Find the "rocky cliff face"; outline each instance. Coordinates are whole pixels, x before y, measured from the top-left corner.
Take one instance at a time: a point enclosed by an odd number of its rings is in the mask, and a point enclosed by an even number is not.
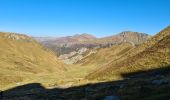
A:
[[[65,62],[67,64],[72,64],[76,63],[81,60],[87,57],[92,54],[96,53],[97,51],[95,49],[91,50],[87,48],[82,48],[77,51],[70,52],[69,54],[64,54],[59,56],[59,58]]]
[[[125,31],[121,33],[116,36],[120,37],[122,42],[129,42],[135,45],[136,44],[140,44],[147,41],[147,40],[150,36],[147,35],[149,34],[135,32],[127,31]]]
[[[13,40],[19,41],[30,42],[35,42],[35,40],[34,39],[23,34],[12,33],[8,32],[0,32],[1,36],[5,38],[7,38]]]

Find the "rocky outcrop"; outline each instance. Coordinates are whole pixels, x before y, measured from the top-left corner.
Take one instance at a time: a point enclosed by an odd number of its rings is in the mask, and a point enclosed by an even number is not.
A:
[[[36,41],[32,38],[23,34],[14,33],[8,32],[0,32],[0,35],[1,33],[3,37],[6,38],[13,40],[20,41],[29,42],[33,42]]]
[[[96,51],[95,50],[91,50],[86,48],[81,48],[80,50],[71,52],[68,54],[64,54],[59,56],[59,58],[65,62],[67,64],[73,64],[88,56],[94,53],[96,53]]]
[[[117,35],[117,36],[121,38],[121,42],[129,42],[135,45],[136,44],[140,44],[146,41],[147,41],[147,40],[150,36],[147,35],[149,34],[135,32],[127,31],[125,31],[121,33]]]
[[[116,96],[112,95],[113,96],[107,96],[103,99],[106,100],[118,100],[120,99]]]

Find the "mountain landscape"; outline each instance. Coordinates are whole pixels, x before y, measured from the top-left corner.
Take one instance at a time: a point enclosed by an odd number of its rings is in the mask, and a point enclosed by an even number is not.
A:
[[[133,32],[129,31],[124,31],[126,32],[122,32],[116,35],[102,38],[97,38],[89,34],[82,34],[78,35],[78,34],[73,36],[63,37],[54,39],[48,39],[48,37],[41,38],[34,38],[46,47],[49,48],[57,53],[60,59],[61,58],[67,64],[72,64],[77,62],[85,57],[86,57],[96,52],[97,49],[103,48],[107,48],[117,44],[118,45],[122,43],[129,43],[134,46],[146,42],[150,37],[148,34],[144,33]]]
[[[0,23],[0,100],[170,100],[170,5],[170,0],[0,0]]]
[[[0,60],[0,78],[1,84],[0,84],[2,100],[104,100],[164,100],[170,97],[169,91],[170,87],[170,49],[170,26],[169,26],[153,36],[148,35],[145,33],[126,31],[110,37],[98,38],[89,34],[83,34],[59,38],[51,37],[31,37],[22,34],[5,32],[0,32],[0,53],[1,51]],[[107,98],[116,98],[114,99],[105,99]]]

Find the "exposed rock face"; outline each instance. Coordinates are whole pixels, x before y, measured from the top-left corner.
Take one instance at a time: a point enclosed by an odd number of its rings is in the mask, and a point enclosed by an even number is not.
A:
[[[117,35],[121,38],[123,39],[121,39],[123,43],[124,42],[129,42],[133,44],[140,44],[146,41],[147,41],[147,40],[149,36],[147,34],[143,33],[133,32],[129,31],[125,31]]]
[[[92,54],[93,53],[95,53],[95,50],[90,50],[86,48],[81,48],[80,50],[71,52],[68,54],[64,54],[59,56],[60,59],[65,60],[63,61],[67,64],[73,64],[88,56]]]
[[[2,35],[6,38],[14,40],[27,42],[31,42],[36,41],[34,39],[23,34],[12,33],[8,32],[9,33],[5,32],[2,32],[0,33],[5,35]]]

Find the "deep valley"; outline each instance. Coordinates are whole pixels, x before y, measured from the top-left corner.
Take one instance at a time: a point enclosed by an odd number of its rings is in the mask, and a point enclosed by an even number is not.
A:
[[[110,37],[98,38],[89,34],[83,34],[59,38],[39,37],[30,37],[22,34],[5,32],[0,32],[0,87],[1,91],[0,100],[71,100],[169,100],[170,96],[170,25],[154,36],[147,35],[146,33],[142,33],[126,31]],[[111,98],[113,99],[106,99]]]

